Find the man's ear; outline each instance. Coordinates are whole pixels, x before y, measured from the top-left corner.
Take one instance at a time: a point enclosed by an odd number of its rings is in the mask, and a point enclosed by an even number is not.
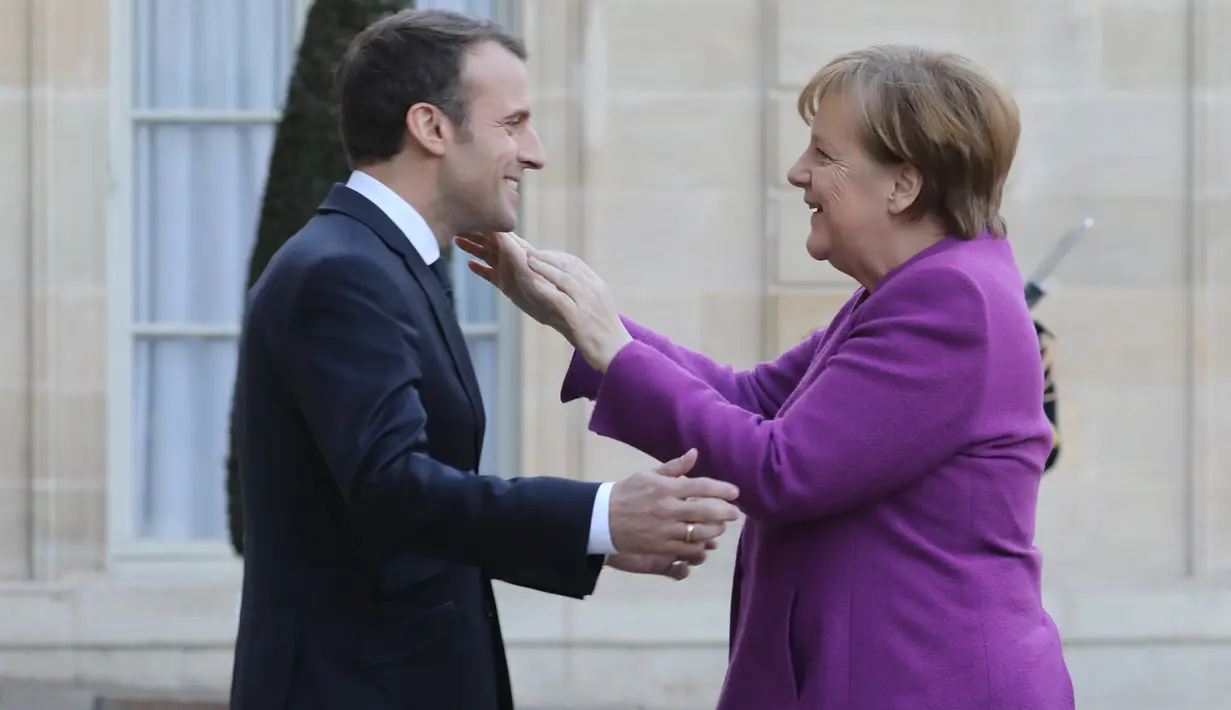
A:
[[[922,189],[923,179],[918,169],[909,164],[903,164],[895,169],[895,177],[891,193],[888,199],[890,212],[895,215],[905,212],[917,200]]]
[[[425,152],[431,155],[438,156],[443,155],[447,143],[452,140],[452,125],[438,107],[425,103],[419,103],[412,106],[407,112],[405,120],[406,128],[410,140],[416,144]]]

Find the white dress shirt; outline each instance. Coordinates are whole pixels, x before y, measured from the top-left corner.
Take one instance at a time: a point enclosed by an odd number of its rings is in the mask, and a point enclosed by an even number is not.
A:
[[[364,196],[382,210],[407,238],[426,264],[430,266],[441,257],[440,247],[435,236],[424,218],[408,203],[387,186],[368,174],[358,170],[353,172],[346,183],[349,188]],[[592,511],[587,550],[588,554],[612,555],[616,552],[611,538],[609,524],[609,502],[612,483],[606,481],[598,490]]]

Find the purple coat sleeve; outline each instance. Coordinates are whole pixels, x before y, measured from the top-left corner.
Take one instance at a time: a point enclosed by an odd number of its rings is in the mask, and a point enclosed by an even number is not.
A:
[[[716,391],[725,401],[746,411],[768,417],[773,417],[803,376],[824,333],[821,329],[784,353],[776,360],[758,365],[754,369],[736,372],[732,367],[718,364],[704,355],[682,347],[627,318],[623,321],[633,339],[648,346]],[[561,400],[566,403],[579,398],[595,399],[602,382],[602,374],[591,368],[582,356],[575,351],[561,389]]]
[[[644,342],[633,342],[620,351],[610,365],[596,399],[589,428],[596,433],[622,441],[663,461],[696,447],[700,457],[690,475],[710,477],[731,482],[741,489],[739,503],[749,517],[777,523],[789,523],[837,514],[882,497],[933,470],[956,453],[980,406],[987,370],[987,308],[979,288],[961,272],[928,270],[900,274],[891,292],[865,302],[849,334],[821,370],[775,419],[734,407],[698,377]]]

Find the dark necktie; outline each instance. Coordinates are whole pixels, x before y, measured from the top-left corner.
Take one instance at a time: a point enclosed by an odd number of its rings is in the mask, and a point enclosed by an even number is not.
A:
[[[442,256],[433,262],[430,267],[440,282],[451,304],[453,303],[453,291],[447,261]]]

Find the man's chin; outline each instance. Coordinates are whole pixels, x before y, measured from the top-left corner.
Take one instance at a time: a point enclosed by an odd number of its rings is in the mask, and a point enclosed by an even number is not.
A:
[[[472,224],[473,228],[467,229],[462,233],[483,234],[488,234],[500,232],[510,232],[515,231],[518,223],[517,216],[499,215],[487,219],[475,220]]]
[[[493,231],[504,232],[510,232],[515,231],[518,225],[518,216],[516,210],[512,209],[510,214],[506,214],[501,218],[500,223],[501,226],[496,229],[491,230]]]

